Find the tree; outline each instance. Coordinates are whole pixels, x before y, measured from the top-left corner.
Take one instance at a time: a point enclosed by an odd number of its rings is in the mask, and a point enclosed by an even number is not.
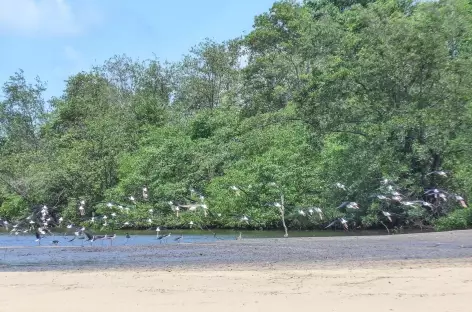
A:
[[[185,56],[183,61],[179,65],[179,72],[177,76],[177,88],[175,96],[175,105],[179,105],[186,110],[192,111],[205,108],[213,109],[222,105],[225,96],[231,96],[237,86],[238,66],[240,52],[238,42],[234,41],[219,43],[213,41],[207,38],[207,39],[190,50],[190,54]]]

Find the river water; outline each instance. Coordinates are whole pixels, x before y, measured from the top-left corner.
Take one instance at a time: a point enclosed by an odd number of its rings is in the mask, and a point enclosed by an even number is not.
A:
[[[161,231],[160,234],[172,234],[167,238],[158,240],[155,231],[114,231],[116,237],[113,241],[107,240],[102,240],[94,242],[95,246],[122,245],[134,246],[160,244],[195,243],[222,241],[223,240],[236,240],[240,233],[243,239],[266,238],[282,238],[284,233],[281,231],[248,231],[226,230],[205,231],[185,229],[186,230],[173,230]],[[349,232],[326,230],[324,231],[289,231],[289,238],[294,237],[321,237],[344,236],[358,236],[385,235],[386,231],[353,231]],[[57,241],[57,246],[86,246],[91,244],[83,239],[77,239],[73,240],[74,234],[63,231],[59,231],[50,235],[45,235],[40,242],[42,246],[55,245],[52,241]],[[6,232],[0,232],[0,247],[29,247],[38,246],[35,236],[31,233],[16,235],[11,235]],[[175,239],[183,235],[183,239],[177,240]],[[113,234],[104,232],[95,234]],[[128,240],[126,237],[127,233],[131,236]]]

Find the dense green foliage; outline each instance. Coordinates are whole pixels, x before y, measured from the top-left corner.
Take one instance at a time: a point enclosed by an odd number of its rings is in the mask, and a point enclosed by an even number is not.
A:
[[[472,193],[472,72],[472,5],[467,0],[448,0],[425,2],[403,0],[355,1],[314,0],[305,2],[279,1],[267,12],[256,17],[253,30],[245,37],[219,43],[207,40],[192,49],[179,63],[139,62],[124,56],[115,56],[101,66],[70,77],[62,95],[45,102],[42,95],[46,88],[39,78],[33,84],[26,81],[21,70],[4,82],[0,111],[0,216],[12,220],[27,217],[35,205],[47,205],[69,222],[92,225],[90,217],[117,214],[108,220],[108,226],[145,228],[151,226],[188,227],[189,223],[211,227],[281,228],[280,211],[275,206],[283,193],[285,222],[290,229],[322,228],[335,218],[344,216],[354,228],[436,225],[438,229],[465,228],[472,225],[471,209],[463,209],[453,200],[437,209],[381,202],[371,195],[383,193],[381,181],[385,178],[392,180],[407,200],[422,199],[425,188],[438,187],[466,196]],[[174,204],[186,205],[200,202],[199,194],[205,195],[206,210],[200,206],[194,211],[176,211]],[[347,215],[336,208],[342,201],[356,201],[361,209]],[[81,217],[78,210],[80,200],[85,200],[86,215]],[[397,216],[390,224],[381,211],[389,211]],[[323,218],[307,209],[314,206],[323,208]],[[444,169],[452,173],[445,177],[427,173]],[[143,198],[142,189],[146,185],[149,191],[148,198]],[[345,190],[335,187],[338,182],[347,186]]]

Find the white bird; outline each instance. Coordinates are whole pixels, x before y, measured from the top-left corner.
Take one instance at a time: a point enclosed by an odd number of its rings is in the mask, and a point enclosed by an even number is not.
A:
[[[344,202],[337,208],[339,209],[343,208],[352,209],[359,209],[359,207],[357,203],[355,202]]]
[[[190,228],[192,228],[194,224],[193,220],[192,222],[191,220],[189,223]]]
[[[299,214],[303,216],[306,216],[306,214],[303,210],[299,210]]]
[[[348,226],[347,221],[343,218],[337,218],[324,228],[326,228],[326,229],[333,226],[334,225],[339,222],[347,232],[348,228]]]
[[[58,220],[58,221],[60,225],[63,221],[63,217],[60,217]]]
[[[111,207],[115,206],[110,202],[108,202],[107,205],[107,207],[111,208]]]
[[[114,213],[111,213],[112,218],[113,217],[116,217],[116,213],[112,212]]]
[[[346,190],[346,189],[345,185],[342,184],[338,182],[334,185],[337,187],[341,189]]]
[[[447,172],[442,170],[438,170],[440,171],[435,171],[425,174],[428,175],[435,174],[445,177],[447,177]]]
[[[129,222],[124,222],[124,225],[127,226],[129,225]]]
[[[277,202],[273,204],[275,205],[274,206],[278,208],[281,208],[283,206],[279,203]]]
[[[237,187],[233,185],[233,186],[230,187],[231,190],[235,191],[237,196],[241,195],[240,194],[240,189]]]
[[[153,214],[152,213],[154,212],[153,209],[149,209],[149,213]]]
[[[147,200],[148,198],[148,191],[147,187],[143,187],[142,191],[143,195],[143,199]]]
[[[322,208],[316,207],[314,207],[314,211],[316,211],[319,215],[320,219],[323,220],[323,213],[321,209]]]
[[[85,208],[81,205],[79,208],[80,215],[83,216],[85,215]]]
[[[192,205],[186,205],[181,207],[187,207],[189,211],[196,211],[196,210],[198,206],[199,205],[194,204]]]
[[[394,201],[401,202],[402,198],[401,196],[392,196],[392,200]]]
[[[136,199],[132,196],[130,196],[129,199],[131,201],[134,203],[136,203],[135,200]]]
[[[467,208],[468,207],[463,197],[458,195],[455,195],[456,202],[457,200],[461,205],[463,208]]]
[[[391,216],[392,215],[388,212],[384,211],[382,211],[383,215],[388,218],[389,221],[392,222],[393,222]]]
[[[68,227],[66,228],[70,229],[74,226],[71,224],[70,224],[66,226]]]
[[[249,219],[245,214],[241,219],[240,221],[243,222],[247,222],[245,223],[249,224]]]
[[[148,223],[152,223],[152,219],[149,218],[148,221]]]
[[[105,220],[108,218],[105,214],[102,218]]]
[[[85,200],[81,200],[80,203],[81,205],[85,205]]]
[[[418,201],[413,201],[413,203],[415,203],[419,204],[423,206],[432,208],[434,206],[430,203],[422,200],[416,200]]]

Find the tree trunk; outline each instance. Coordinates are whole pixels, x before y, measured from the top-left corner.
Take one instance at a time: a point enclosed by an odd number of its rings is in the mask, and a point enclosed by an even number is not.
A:
[[[285,223],[285,218],[284,214],[285,210],[284,201],[284,196],[282,193],[281,198],[281,208],[279,209],[281,216],[282,223],[285,232],[284,237],[288,237],[288,231],[287,227]]]

